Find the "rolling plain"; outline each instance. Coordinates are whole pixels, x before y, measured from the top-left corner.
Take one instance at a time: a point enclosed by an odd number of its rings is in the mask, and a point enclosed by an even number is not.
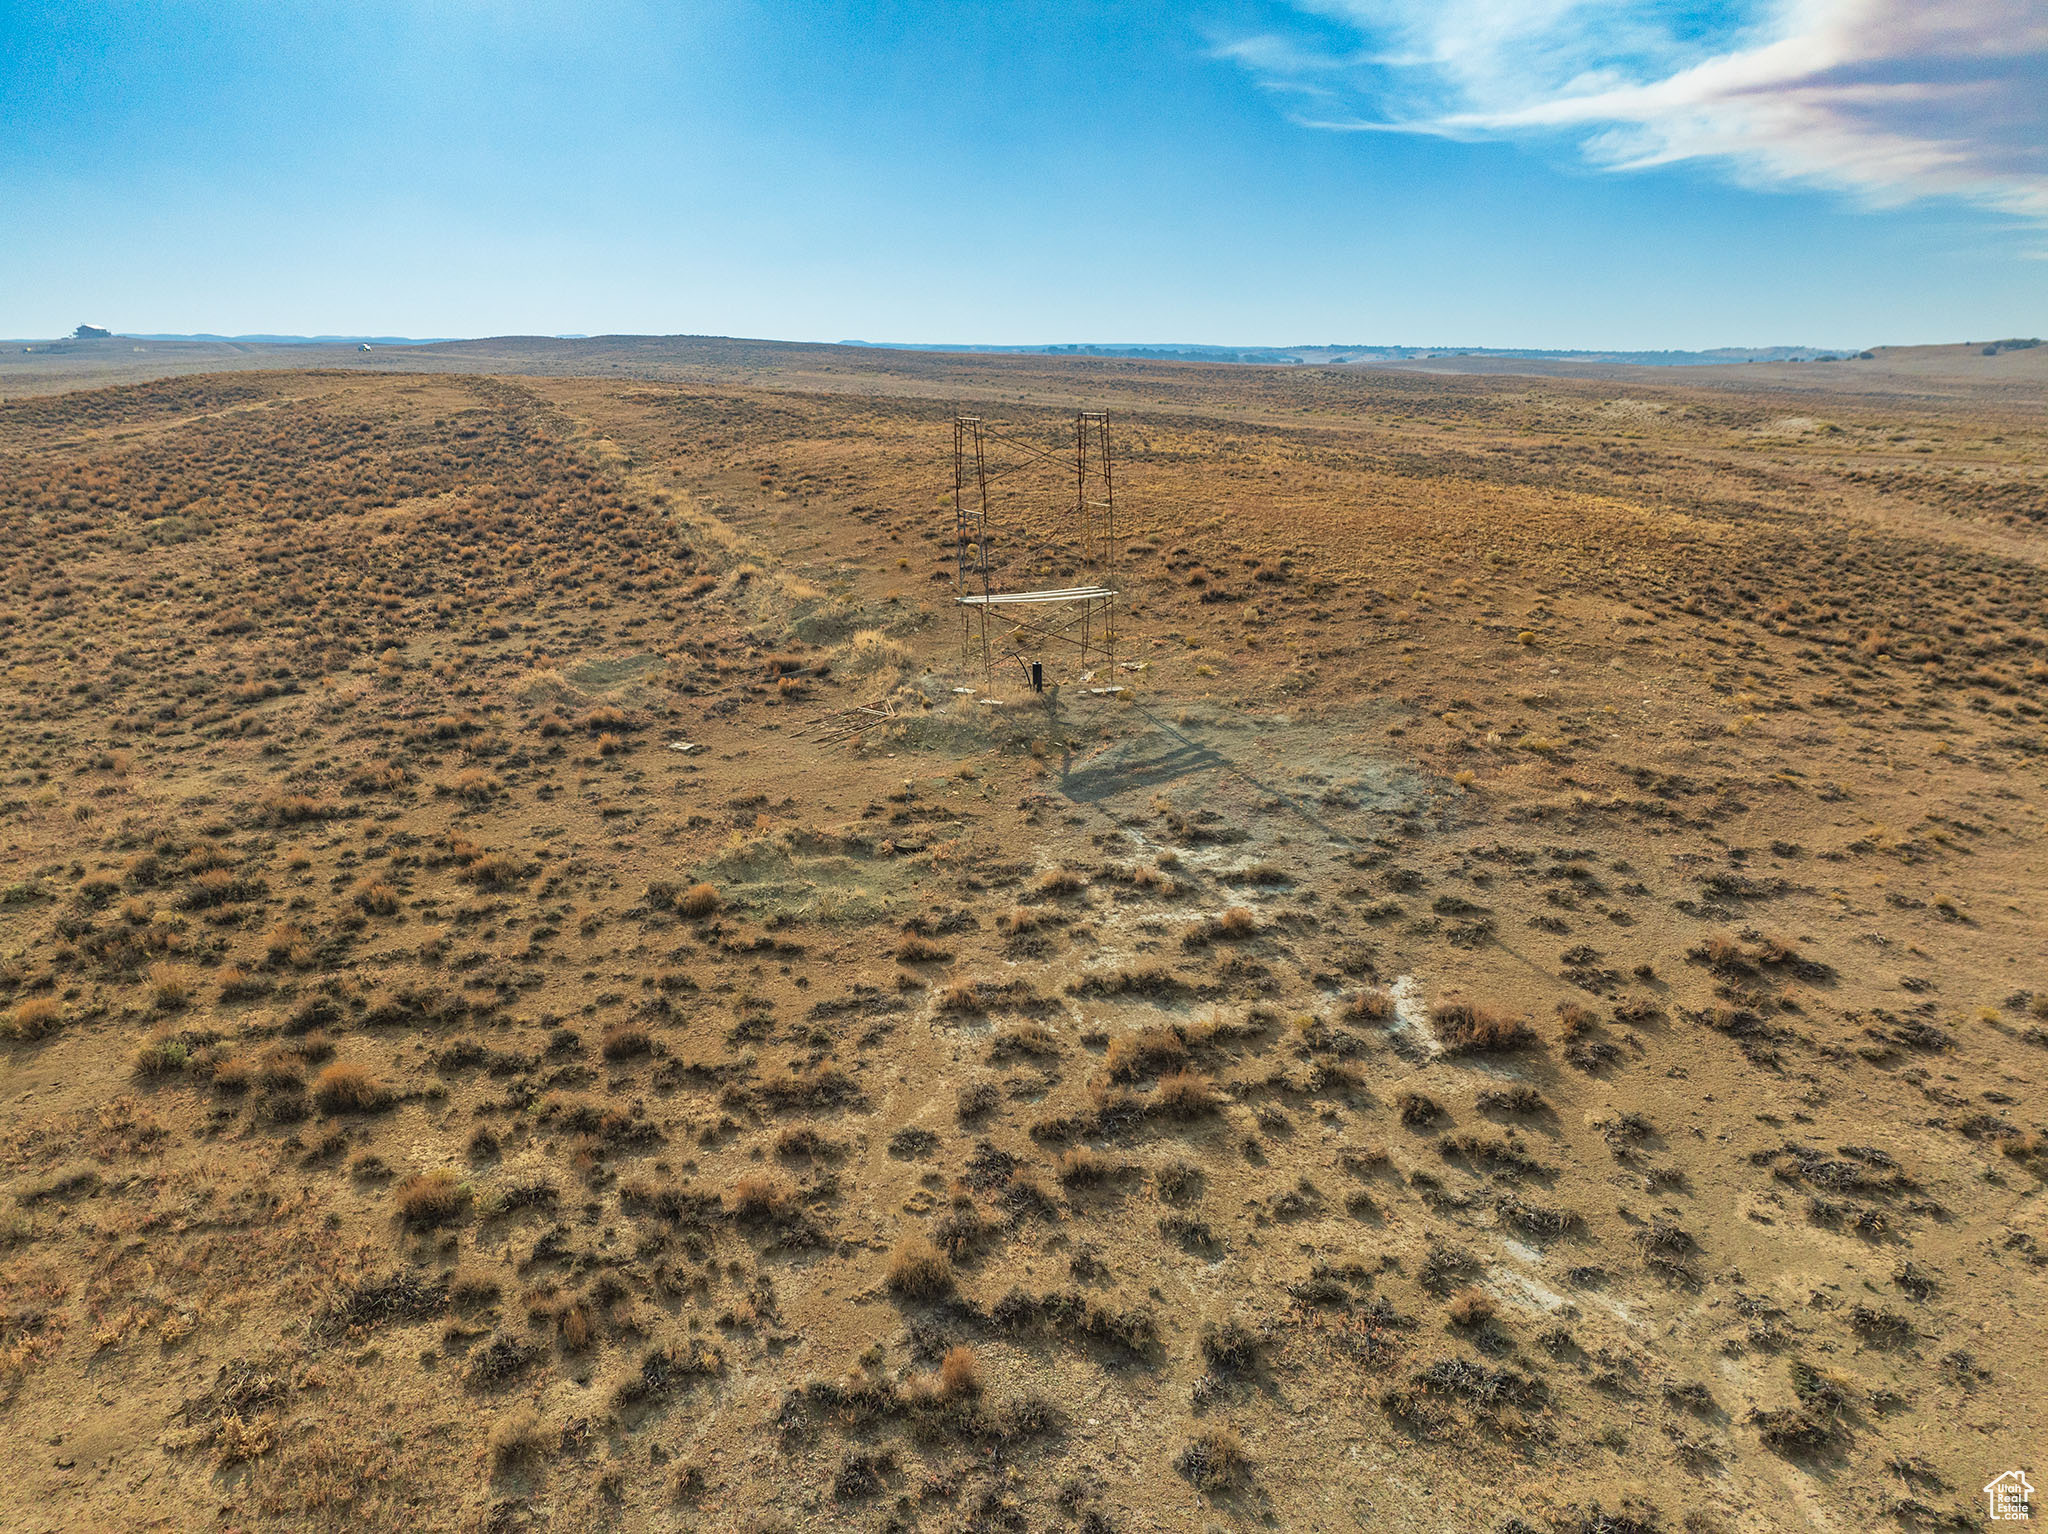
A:
[[[1942,348],[1822,366],[1524,371],[1240,367],[621,338],[381,349],[114,350],[0,357],[0,1414],[10,1431],[0,1522],[10,1529],[1460,1529],[1577,1534],[1977,1528],[1992,1477],[2041,1464],[2048,1278],[2048,352]],[[996,706],[959,644],[951,483],[956,410],[1057,455],[1082,407],[1112,414],[1124,667]],[[1079,551],[1052,533],[1016,551],[1019,579],[1076,579]]]

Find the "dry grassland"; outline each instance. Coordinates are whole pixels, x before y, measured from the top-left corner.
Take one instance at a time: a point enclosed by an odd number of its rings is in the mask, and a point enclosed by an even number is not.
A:
[[[620,352],[617,376],[271,370],[80,390],[0,405],[0,1416],[9,1427],[6,1528],[1479,1529],[1566,1534],[1976,1527],[1983,1483],[2038,1448],[2048,1287],[2048,857],[2048,416],[2008,397],[1802,396],[1692,384],[885,356],[820,372],[803,353]],[[1076,402],[1116,411],[1129,612],[1120,696],[1067,681],[1056,709],[983,707],[963,687],[951,590],[949,417],[963,399],[1011,434],[1057,446]],[[819,723],[870,702],[895,716],[829,745]],[[1012,564],[1033,581],[1079,568],[1055,541]]]

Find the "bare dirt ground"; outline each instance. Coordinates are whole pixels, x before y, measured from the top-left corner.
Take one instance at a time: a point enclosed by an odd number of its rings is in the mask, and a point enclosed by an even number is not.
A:
[[[2035,390],[1950,369],[1939,386],[1690,377],[1548,378],[881,354],[726,343],[479,345],[365,366],[246,370],[16,397],[1,408],[0,1407],[11,1429],[6,1528],[1503,1529],[1561,1534],[1976,1527],[1991,1477],[2032,1463],[2044,1414],[2048,807],[2048,417]],[[1056,451],[1078,405],[1115,412],[1128,612],[1120,694],[1067,680],[1056,708],[979,704],[951,605],[950,419],[956,404]],[[829,722],[869,702],[895,714],[837,741]],[[1020,577],[1074,573],[1056,541]]]

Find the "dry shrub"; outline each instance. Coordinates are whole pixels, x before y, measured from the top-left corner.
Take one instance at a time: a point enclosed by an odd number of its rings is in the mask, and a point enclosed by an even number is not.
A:
[[[940,1394],[949,1399],[960,1399],[978,1396],[983,1388],[979,1360],[972,1347],[966,1344],[958,1344],[947,1350],[942,1359],[939,1372]]]
[[[294,1091],[304,1086],[303,1061],[295,1051],[284,1048],[271,1048],[262,1056],[257,1073],[259,1083],[266,1089],[276,1091]]]
[[[265,1412],[246,1419],[237,1413],[230,1412],[222,1416],[215,1425],[213,1435],[214,1458],[217,1466],[225,1467],[261,1457],[275,1447],[278,1439],[278,1420],[275,1413]]]
[[[234,901],[241,891],[241,882],[230,870],[215,867],[198,874],[188,887],[180,903],[187,910],[211,909]]]
[[[441,791],[459,798],[473,806],[488,803],[499,791],[502,785],[498,778],[486,770],[471,768],[460,772],[450,783],[441,786]]]
[[[146,1077],[176,1074],[184,1070],[191,1060],[191,1051],[186,1042],[166,1027],[155,1029],[137,1048],[134,1065],[137,1074]]]
[[[721,900],[719,893],[713,885],[701,882],[690,887],[678,897],[675,908],[678,915],[690,919],[699,919],[710,916],[720,908]]]
[[[1525,1021],[1460,1002],[1439,1003],[1432,1009],[1431,1021],[1445,1049],[1452,1053],[1508,1051],[1525,1047],[1535,1042],[1536,1035]]]
[[[974,982],[960,981],[947,986],[939,993],[936,1004],[938,1010],[942,1012],[975,1015],[983,1014],[987,1009]]]
[[[2038,1158],[2048,1151],[2048,1136],[2038,1131],[2029,1131],[2003,1138],[1998,1144],[2002,1155],[2012,1160],[2026,1161]]]
[[[345,781],[346,792],[364,795],[389,792],[403,786],[407,777],[403,769],[389,763],[380,762],[362,766],[352,771]]]
[[[1058,868],[1046,871],[1033,880],[1030,889],[1033,895],[1041,899],[1071,897],[1088,888],[1088,881],[1081,875],[1071,870]]]
[[[1113,1178],[1123,1169],[1120,1164],[1087,1147],[1077,1147],[1058,1158],[1056,1170],[1059,1181],[1065,1186],[1072,1187],[1094,1186]]]
[[[385,916],[395,915],[399,908],[399,900],[397,890],[387,881],[372,879],[363,882],[355,893],[354,902],[359,909],[370,915]]]
[[[229,965],[222,968],[217,976],[221,1001],[228,1002],[249,999],[263,994],[266,987],[258,977],[240,965]]]
[[[1216,919],[1215,930],[1218,936],[1228,938],[1244,938],[1256,934],[1259,929],[1258,919],[1250,909],[1243,907],[1233,907],[1226,910]]]
[[[1344,1009],[1345,1016],[1355,1020],[1383,1023],[1396,1016],[1396,1006],[1394,998],[1388,991],[1374,988],[1360,991],[1347,1002]]]
[[[1475,1104],[1482,1111],[1508,1115],[1529,1116],[1549,1112],[1550,1105],[1539,1091],[1525,1084],[1517,1084],[1507,1088],[1482,1090],[1476,1095]]]
[[[1188,1202],[1199,1195],[1204,1179],[1201,1169],[1187,1161],[1173,1161],[1158,1167],[1154,1174],[1155,1189],[1163,1201],[1176,1204]]]
[[[565,1347],[571,1351],[580,1351],[588,1347],[594,1338],[595,1324],[589,1303],[579,1298],[562,1309],[557,1318],[557,1329]]]
[[[906,1299],[929,1301],[939,1299],[952,1291],[954,1281],[951,1261],[943,1251],[921,1236],[909,1236],[898,1244],[891,1256],[887,1273],[887,1285],[892,1292]]]
[[[494,890],[510,888],[522,882],[524,871],[523,865],[516,857],[502,853],[483,853],[468,862],[461,876],[481,889]]]
[[[1565,1000],[1557,1004],[1556,1013],[1563,1038],[1568,1043],[1575,1042],[1585,1036],[1595,1024],[1596,1018],[1592,1010],[1577,1001]]]
[[[1424,1093],[1410,1090],[1399,1093],[1395,1099],[1395,1105],[1402,1123],[1411,1128],[1420,1129],[1428,1127],[1444,1116],[1444,1109],[1438,1101]]]
[[[266,958],[275,965],[290,963],[296,966],[300,961],[296,956],[303,950],[310,953],[305,933],[296,923],[285,921],[274,926],[265,938]]]
[[[552,1435],[546,1428],[538,1413],[530,1406],[522,1406],[499,1420],[492,1430],[489,1441],[493,1466],[499,1473],[540,1455],[548,1448]]]
[[[653,1048],[652,1039],[647,1029],[638,1025],[622,1023],[608,1028],[602,1037],[601,1052],[606,1060],[616,1062],[649,1055]]]
[[[266,818],[277,824],[296,825],[327,818],[335,813],[334,807],[323,803],[309,794],[295,792],[275,795],[266,801],[263,812]]]
[[[789,1076],[763,1081],[755,1090],[761,1100],[783,1111],[800,1108],[818,1108],[859,1096],[858,1089],[846,1074],[831,1064],[821,1063],[804,1067]]]
[[[1145,1099],[1132,1090],[1101,1081],[1090,1084],[1089,1095],[1096,1121],[1094,1128],[1098,1133],[1115,1134],[1132,1128],[1143,1121],[1146,1105]]]
[[[362,1065],[338,1061],[325,1066],[316,1077],[313,1088],[314,1099],[321,1111],[329,1115],[352,1112],[368,1112],[383,1106],[387,1100],[387,1094]]]
[[[1141,1076],[1181,1068],[1187,1061],[1187,1046],[1181,1035],[1169,1027],[1154,1024],[1131,1034],[1122,1035],[1111,1042],[1105,1058],[1105,1066],[1111,1079],[1120,1082],[1133,1081]]]
[[[749,1174],[736,1181],[731,1193],[732,1212],[735,1218],[744,1221],[763,1221],[777,1218],[786,1213],[793,1204],[794,1196],[790,1186],[781,1178],[768,1174]]]
[[[183,1007],[190,1001],[196,989],[196,976],[188,967],[166,961],[159,961],[151,967],[148,976],[152,1002],[159,1010],[170,1011]]]
[[[1228,1486],[1243,1473],[1248,1463],[1241,1441],[1234,1429],[1224,1423],[1204,1427],[1184,1446],[1174,1463],[1177,1471],[1199,1490],[1212,1493]]]
[[[808,1159],[836,1154],[838,1147],[812,1127],[805,1125],[791,1125],[783,1128],[776,1137],[775,1151],[778,1156],[790,1159]]]
[[[450,1302],[458,1309],[472,1309],[496,1301],[502,1293],[502,1284],[498,1275],[486,1269],[474,1268],[462,1268],[452,1276],[449,1291]]]
[[[1001,1104],[1002,1094],[995,1082],[985,1080],[963,1084],[959,1090],[956,1103],[958,1120],[964,1124],[970,1124],[992,1112]]]
[[[1220,1324],[1204,1323],[1199,1342],[1200,1352],[1211,1374],[1218,1377],[1245,1376],[1254,1373],[1259,1365],[1264,1344],[1259,1329],[1240,1320],[1229,1319]]]
[[[1477,1327],[1492,1319],[1495,1313],[1494,1302],[1481,1289],[1468,1286],[1453,1296],[1447,1306],[1447,1316],[1454,1325],[1465,1328]]]
[[[1217,1105],[1216,1095],[1208,1078],[1197,1072],[1181,1070],[1162,1077],[1157,1084],[1154,1102],[1159,1111],[1173,1118],[1192,1119],[1214,1111]]]
[[[951,1258],[965,1260],[996,1227],[976,1204],[972,1192],[964,1183],[955,1182],[950,1209],[933,1227],[936,1245]]]
[[[1767,934],[1758,941],[1754,956],[1757,962],[1769,966],[1793,965],[1799,962],[1802,956],[1795,941],[1780,935]]]
[[[913,663],[911,653],[907,647],[888,638],[881,630],[869,629],[856,632],[836,653],[835,662],[837,669],[856,677],[863,677],[886,671],[900,672],[909,670]]]
[[[54,1033],[63,1023],[63,1008],[52,998],[40,997],[19,1002],[8,1015],[3,1030],[8,1038],[25,1041],[40,1039]]]
[[[1720,969],[1739,969],[1747,967],[1747,961],[1740,942],[1732,936],[1717,934],[1703,941],[1694,952],[1710,967]]]
[[[397,1186],[394,1195],[397,1211],[405,1223],[415,1228],[427,1228],[452,1222],[461,1216],[470,1203],[470,1190],[455,1173],[446,1169],[436,1169],[408,1177]]]
[[[1010,1026],[1000,1034],[991,1048],[991,1059],[1004,1058],[1020,1054],[1040,1059],[1055,1058],[1061,1053],[1057,1036],[1043,1024],[1027,1020]]]
[[[951,951],[920,936],[914,934],[906,937],[897,947],[896,956],[899,962],[906,964],[923,964],[943,962],[951,959],[953,955]]]

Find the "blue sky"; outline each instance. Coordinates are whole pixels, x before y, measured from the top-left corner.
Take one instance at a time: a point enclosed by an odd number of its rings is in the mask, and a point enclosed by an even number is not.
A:
[[[820,340],[1326,342],[1644,348],[1786,343],[1856,346],[2048,332],[2048,11],[2039,0],[1784,0],[1768,5],[1646,5],[1637,0],[1224,0],[1209,4],[797,4],[512,0],[0,3],[0,335],[53,335],[85,320],[134,331],[411,334],[699,332]]]

